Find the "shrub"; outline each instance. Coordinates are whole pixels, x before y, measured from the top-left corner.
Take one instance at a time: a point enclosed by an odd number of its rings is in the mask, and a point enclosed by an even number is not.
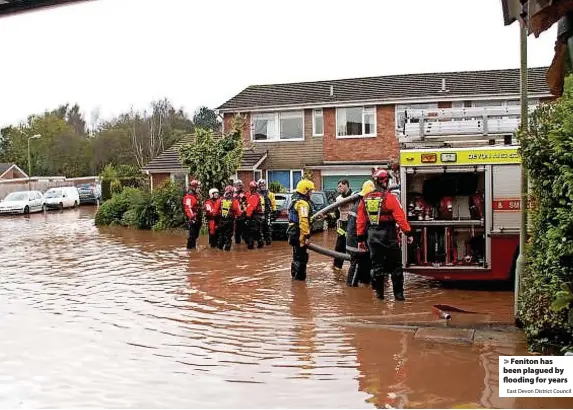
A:
[[[135,188],[125,188],[119,193],[114,195],[100,206],[95,217],[95,225],[108,225],[123,224],[124,214],[136,203],[140,203],[143,199],[144,192]]]
[[[185,225],[186,219],[183,208],[182,199],[185,193],[184,190],[172,182],[169,181],[153,192],[151,200],[152,205],[157,213],[158,219],[152,228],[155,230],[162,230],[181,227]]]
[[[524,325],[525,330],[531,349],[544,351],[557,346],[566,349],[573,344],[571,338],[573,330],[573,214],[571,210],[573,206],[573,77],[566,78],[564,94],[557,102],[541,106],[531,117],[528,131],[519,133],[523,163],[528,170],[535,207],[531,210],[532,216],[531,236],[526,250],[527,264],[522,280],[523,293],[519,302],[519,316]]]
[[[280,184],[281,183],[277,181],[273,181],[268,184],[269,191],[273,192],[274,193],[284,193],[288,192],[287,188],[286,188]]]

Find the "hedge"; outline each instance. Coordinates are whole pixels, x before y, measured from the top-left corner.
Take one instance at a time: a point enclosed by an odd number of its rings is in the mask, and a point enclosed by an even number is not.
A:
[[[523,163],[528,171],[535,207],[531,210],[532,216],[531,236],[525,253],[527,262],[522,281],[522,292],[519,302],[519,318],[522,322],[532,351],[552,352],[558,347],[562,351],[571,350],[573,329],[573,146],[573,78],[569,76],[566,80],[563,96],[558,101],[541,105],[531,116],[528,131],[519,133]]]

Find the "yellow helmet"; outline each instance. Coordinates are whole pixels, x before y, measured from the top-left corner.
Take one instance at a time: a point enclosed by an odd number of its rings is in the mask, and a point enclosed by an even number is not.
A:
[[[364,196],[371,192],[372,192],[375,190],[375,186],[373,181],[371,180],[367,180],[363,183],[362,188],[361,195]]]
[[[296,187],[296,192],[297,192],[303,195],[307,195],[311,192],[309,191],[315,190],[315,186],[313,182],[307,179],[301,179],[298,183]]]

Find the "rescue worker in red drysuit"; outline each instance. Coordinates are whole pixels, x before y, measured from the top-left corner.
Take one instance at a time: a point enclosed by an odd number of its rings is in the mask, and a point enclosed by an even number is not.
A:
[[[264,244],[262,230],[262,225],[265,219],[265,198],[257,192],[258,186],[257,181],[251,181],[249,185],[250,191],[247,197],[246,222],[247,235],[246,240],[248,249],[254,249],[254,243],[257,242],[258,248],[263,248]]]
[[[242,211],[238,200],[233,198],[234,194],[234,188],[230,185],[225,187],[224,193],[223,197],[218,199],[215,204],[215,208],[214,212],[218,220],[218,230],[217,237],[218,241],[217,246],[220,250],[230,251],[232,241],[234,224],[236,219],[242,215]]]
[[[204,207],[205,215],[208,225],[209,245],[214,249],[217,245],[217,221],[216,215],[214,212],[215,204],[219,197],[219,191],[215,188],[209,189],[209,199],[205,200]]]
[[[246,236],[247,234],[245,224],[246,199],[246,194],[244,191],[244,185],[241,180],[237,180],[234,184],[234,199],[237,199],[241,208],[242,213],[241,216],[236,218],[235,223],[234,231],[235,237],[235,242],[238,246],[243,238],[246,241]]]
[[[198,236],[199,236],[200,230],[202,223],[202,218],[200,202],[198,191],[200,188],[200,182],[197,180],[192,180],[189,184],[188,192],[183,196],[183,203],[184,209],[187,219],[189,234],[187,242],[187,249],[195,249]]]
[[[358,246],[362,249],[369,249],[372,263],[371,271],[372,287],[379,299],[384,299],[385,275],[390,274],[392,281],[395,300],[401,301],[405,300],[404,293],[404,279],[402,267],[400,248],[396,223],[402,231],[408,238],[408,243],[413,243],[412,231],[397,197],[388,192],[389,174],[386,170],[378,169],[373,172],[372,178],[376,187],[374,191],[364,196],[357,210],[357,226]]]

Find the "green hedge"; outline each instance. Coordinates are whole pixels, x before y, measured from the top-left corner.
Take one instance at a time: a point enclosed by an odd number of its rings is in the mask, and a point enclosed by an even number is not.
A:
[[[125,187],[118,193],[113,194],[111,198],[100,206],[95,217],[95,224],[99,226],[104,225],[119,225],[145,229],[161,230],[185,227],[185,217],[182,206],[183,190],[170,181],[157,189],[151,194],[141,189],[130,187]]]
[[[551,351],[555,349],[570,350],[572,345],[573,323],[573,125],[573,78],[569,77],[566,81],[564,94],[557,102],[542,105],[531,117],[528,131],[519,135],[523,160],[530,176],[534,206],[532,212],[531,236],[526,250],[527,264],[522,283],[523,290],[519,304],[519,314],[532,350],[543,351]]]

